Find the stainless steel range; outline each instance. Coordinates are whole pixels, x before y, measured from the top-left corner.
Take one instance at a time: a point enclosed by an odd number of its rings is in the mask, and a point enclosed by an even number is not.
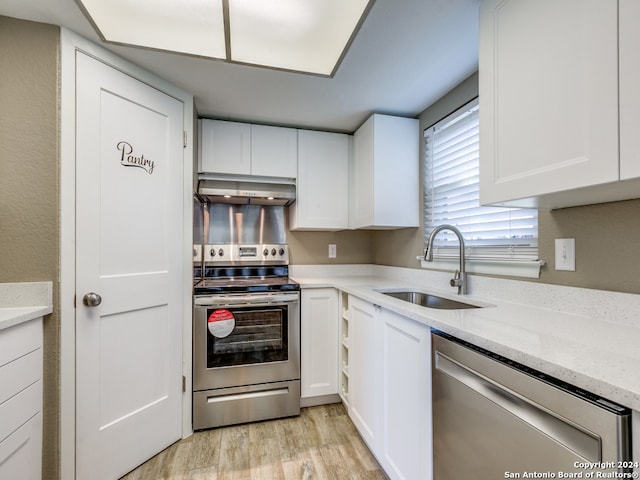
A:
[[[288,278],[288,246],[283,243],[204,243],[205,238],[216,238],[220,233],[221,225],[208,225],[214,209],[224,210],[226,218],[231,218],[232,228],[245,230],[247,226],[245,220],[250,217],[264,218],[270,215],[280,216],[280,212],[248,211],[283,207],[256,207],[252,209],[226,205],[219,207],[205,204],[203,244],[194,246],[194,270],[197,280],[194,285],[193,352],[193,426],[195,430],[225,425],[296,415],[300,413],[300,326],[299,285]],[[264,230],[254,235],[265,237]]]

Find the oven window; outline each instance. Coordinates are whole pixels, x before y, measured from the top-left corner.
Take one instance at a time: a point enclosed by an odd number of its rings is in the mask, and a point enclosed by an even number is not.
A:
[[[235,309],[231,308],[227,309],[233,317],[234,326],[232,332],[223,337],[213,335],[207,328],[207,368],[288,361],[288,306],[280,306],[270,308],[260,307],[246,307]],[[208,319],[217,309],[207,309]]]

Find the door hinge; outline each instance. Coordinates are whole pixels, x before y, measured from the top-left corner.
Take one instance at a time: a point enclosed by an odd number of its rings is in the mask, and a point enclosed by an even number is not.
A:
[[[76,299],[77,299],[77,295],[75,294],[74,293],[73,305],[75,310],[77,308]]]
[[[186,148],[187,146],[187,131],[183,131],[183,148]]]
[[[182,392],[185,393],[186,391],[186,376],[182,376]]]

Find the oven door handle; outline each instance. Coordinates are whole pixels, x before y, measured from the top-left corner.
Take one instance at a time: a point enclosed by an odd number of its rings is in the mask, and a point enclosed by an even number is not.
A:
[[[220,297],[213,297],[209,296],[201,297],[196,297],[194,300],[195,305],[200,306],[213,306],[217,307],[228,306],[240,307],[251,306],[267,306],[277,304],[287,304],[300,302],[298,295],[248,295],[246,296]]]

